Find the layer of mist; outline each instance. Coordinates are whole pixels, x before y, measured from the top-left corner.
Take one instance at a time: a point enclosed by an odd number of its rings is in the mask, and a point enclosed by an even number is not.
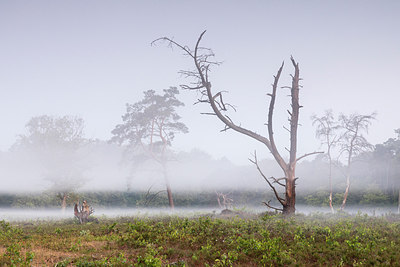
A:
[[[128,156],[125,148],[102,141],[96,141],[82,147],[71,157],[65,157],[63,150],[43,156],[40,150],[34,151],[21,148],[0,153],[0,172],[3,178],[1,192],[34,192],[38,193],[49,191],[61,192],[66,191],[129,191],[148,190],[156,191],[165,189],[165,181],[161,165],[154,161],[147,161],[138,165]],[[189,152],[174,153],[166,165],[169,180],[173,191],[195,191],[204,190],[211,191],[216,190],[221,191],[259,189],[265,188],[266,192],[270,192],[266,183],[251,163],[247,165],[236,165],[225,158],[215,159],[205,152],[195,149]],[[374,160],[373,164],[369,161],[355,161],[352,173],[352,191],[368,190],[373,191],[395,190],[393,184],[397,182],[394,171],[388,172],[386,163]],[[300,162],[297,167],[297,191],[302,192],[328,190],[328,165],[322,155],[313,160]],[[344,190],[345,186],[344,166],[336,166],[333,170],[332,180],[333,190],[339,192]],[[267,178],[272,176],[278,178],[282,176],[282,171],[274,160],[261,160],[260,165]],[[60,154],[64,155],[61,157],[54,156]]]
[[[162,208],[104,208],[96,209],[94,216],[99,219],[104,218],[116,218],[120,217],[143,218],[160,217],[169,216],[188,217],[190,218],[200,216],[216,216],[221,214],[222,209],[215,207],[188,207],[186,208],[177,208],[173,210]],[[60,209],[25,209],[21,208],[13,209],[0,208],[0,220],[13,221],[44,221],[51,220],[74,219],[72,210],[68,210],[64,212],[60,211]],[[346,210],[346,214],[353,215],[383,216],[397,213],[397,207],[384,207],[362,206],[349,206]],[[304,205],[297,205],[296,210],[296,214],[300,214],[309,215],[313,214],[328,215],[330,211],[329,207],[316,207]],[[268,210],[261,206],[256,206],[248,207],[244,206],[234,208],[233,211],[244,216],[251,216],[258,215]]]

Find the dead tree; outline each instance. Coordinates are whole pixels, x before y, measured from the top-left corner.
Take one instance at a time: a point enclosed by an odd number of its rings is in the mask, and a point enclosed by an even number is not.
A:
[[[316,125],[317,129],[316,130],[316,137],[320,139],[322,144],[326,146],[327,150],[326,155],[328,159],[329,168],[329,172],[328,176],[330,193],[329,198],[329,203],[332,213],[334,213],[333,203],[332,175],[332,165],[333,167],[332,151],[339,141],[339,136],[335,133],[340,127],[335,120],[333,114],[332,110],[326,110],[324,115],[320,117],[314,115],[310,118],[313,120],[313,125]]]
[[[340,138],[340,142],[339,144],[341,148],[340,155],[344,154],[346,157],[346,163],[347,163],[345,175],[346,177],[346,186],[341,207],[341,210],[344,210],[347,200],[351,183],[351,170],[354,159],[357,156],[362,152],[369,150],[373,147],[366,139],[363,135],[364,131],[367,133],[370,125],[375,118],[377,114],[373,113],[368,115],[351,114],[347,116],[342,114],[339,118],[340,123],[342,128],[344,132]]]
[[[81,205],[79,208],[79,202],[75,203],[74,208],[74,214],[81,224],[85,223],[89,221],[89,216],[94,213],[94,211],[93,207],[89,206],[86,201],[83,201],[82,207]]]
[[[296,178],[295,173],[296,163],[301,159],[305,157],[319,152],[309,153],[297,158],[297,132],[300,106],[299,101],[299,83],[300,79],[298,63],[291,56],[291,62],[294,68],[294,75],[292,75],[292,85],[286,88],[290,88],[291,104],[291,110],[288,111],[290,124],[290,138],[289,161],[286,162],[278,151],[275,144],[272,122],[276,93],[280,76],[284,65],[283,62],[274,78],[274,82],[272,86],[272,93],[268,94],[271,98],[268,115],[268,137],[263,136],[253,131],[249,130],[234,122],[227,114],[228,109],[236,110],[233,106],[223,100],[224,91],[220,91],[216,93],[212,91],[212,85],[209,79],[211,67],[219,65],[221,63],[214,60],[214,55],[211,49],[200,46],[201,41],[206,31],[203,31],[200,35],[193,49],[175,42],[173,39],[166,37],[159,38],[152,42],[152,45],[162,41],[167,42],[170,47],[177,47],[182,50],[184,54],[193,60],[195,70],[183,71],[179,72],[188,78],[194,79],[190,85],[181,85],[182,89],[197,91],[200,96],[196,103],[205,103],[211,106],[212,112],[204,114],[215,116],[224,123],[225,127],[221,131],[226,131],[230,129],[245,135],[258,141],[265,145],[272,154],[284,173],[284,177],[277,179],[271,176],[271,181],[264,175],[259,166],[256,153],[254,155],[254,159],[249,160],[255,164],[260,173],[274,192],[276,198],[282,206],[282,208],[272,207],[269,203],[265,203],[268,207],[281,211],[285,214],[293,214],[295,211],[295,203],[296,199],[295,186]],[[280,195],[274,184],[285,188],[284,196]]]
[[[225,194],[221,192],[216,192],[217,198],[218,203],[220,208],[225,210],[231,208],[232,208],[233,200],[233,199],[229,197],[229,193],[227,194]]]

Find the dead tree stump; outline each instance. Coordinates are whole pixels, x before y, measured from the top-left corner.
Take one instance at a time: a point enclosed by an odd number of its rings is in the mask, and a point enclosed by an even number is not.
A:
[[[79,207],[79,202],[77,202],[74,206],[74,214],[81,224],[85,223],[89,221],[89,216],[94,213],[94,209],[87,204],[86,199],[84,202],[83,200],[82,206]]]

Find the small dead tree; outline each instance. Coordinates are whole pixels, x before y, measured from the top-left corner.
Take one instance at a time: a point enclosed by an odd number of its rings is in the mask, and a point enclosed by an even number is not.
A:
[[[94,213],[94,211],[93,207],[89,206],[86,201],[83,201],[82,206],[79,207],[79,202],[75,203],[74,208],[74,214],[81,224],[85,223],[89,221],[89,216]]]
[[[295,185],[296,180],[295,171],[297,162],[305,157],[319,152],[309,153],[297,158],[297,132],[300,106],[299,101],[300,76],[298,63],[291,56],[291,62],[294,68],[294,75],[292,75],[292,85],[286,88],[290,89],[291,103],[291,110],[289,111],[290,133],[290,138],[289,161],[285,162],[278,150],[275,144],[272,121],[276,95],[279,80],[284,64],[282,64],[274,78],[274,82],[272,86],[272,93],[268,94],[271,98],[268,115],[268,137],[263,136],[255,132],[245,128],[233,121],[226,112],[230,109],[236,110],[233,106],[223,100],[224,91],[220,91],[216,93],[212,91],[212,86],[209,75],[212,67],[220,65],[220,62],[214,60],[214,54],[211,49],[203,47],[200,44],[206,30],[199,35],[193,50],[187,46],[179,44],[170,38],[164,37],[154,40],[152,44],[160,42],[167,42],[170,47],[176,47],[182,50],[184,54],[193,60],[194,66],[194,70],[189,70],[179,71],[182,75],[193,80],[191,84],[187,85],[181,85],[182,89],[190,90],[198,92],[200,96],[196,103],[205,103],[211,106],[212,112],[203,114],[216,116],[225,125],[222,131],[233,130],[256,140],[265,145],[272,154],[284,173],[284,177],[277,179],[271,176],[271,181],[264,175],[259,166],[256,153],[254,155],[254,159],[249,160],[255,164],[260,173],[274,192],[276,198],[282,206],[282,208],[272,207],[269,203],[265,203],[268,207],[281,211],[285,214],[293,214],[295,211],[295,204],[296,200]],[[279,194],[274,184],[284,187],[285,192],[283,197]]]
[[[332,213],[334,213],[334,210],[332,202],[332,167],[333,165],[332,150],[337,144],[339,140],[339,137],[336,132],[340,127],[335,120],[332,110],[326,110],[324,115],[320,117],[314,115],[310,118],[313,120],[313,125],[317,126],[316,133],[316,137],[320,139],[322,144],[326,146],[327,150],[326,153],[327,159],[328,157],[329,171],[328,176],[330,193],[329,198],[329,203]]]
[[[225,194],[221,192],[216,192],[217,198],[218,203],[220,208],[225,209],[227,209],[232,208],[233,200],[233,199],[229,197],[229,194],[231,193]]]
[[[347,116],[342,114],[339,118],[340,125],[344,132],[340,138],[339,144],[341,149],[340,154],[346,156],[346,186],[341,207],[341,210],[344,210],[347,200],[351,183],[351,172],[352,164],[355,158],[363,152],[369,150],[373,147],[366,139],[363,135],[363,133],[368,133],[369,127],[377,114],[373,113],[368,115],[351,114]]]

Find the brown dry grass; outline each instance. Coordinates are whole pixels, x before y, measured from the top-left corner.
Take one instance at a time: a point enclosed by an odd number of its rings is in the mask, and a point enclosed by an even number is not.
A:
[[[34,252],[35,256],[31,266],[53,266],[57,263],[64,260],[69,258],[72,259],[78,258],[83,256],[87,256],[86,251],[90,250],[93,251],[90,255],[93,259],[101,259],[110,256],[109,254],[113,251],[108,251],[104,249],[107,243],[106,241],[88,241],[81,244],[83,251],[81,252],[78,251],[76,252],[63,251],[55,250],[40,246],[36,246],[32,247],[29,251]],[[25,254],[26,250],[20,251]],[[3,252],[6,249],[2,248]]]

